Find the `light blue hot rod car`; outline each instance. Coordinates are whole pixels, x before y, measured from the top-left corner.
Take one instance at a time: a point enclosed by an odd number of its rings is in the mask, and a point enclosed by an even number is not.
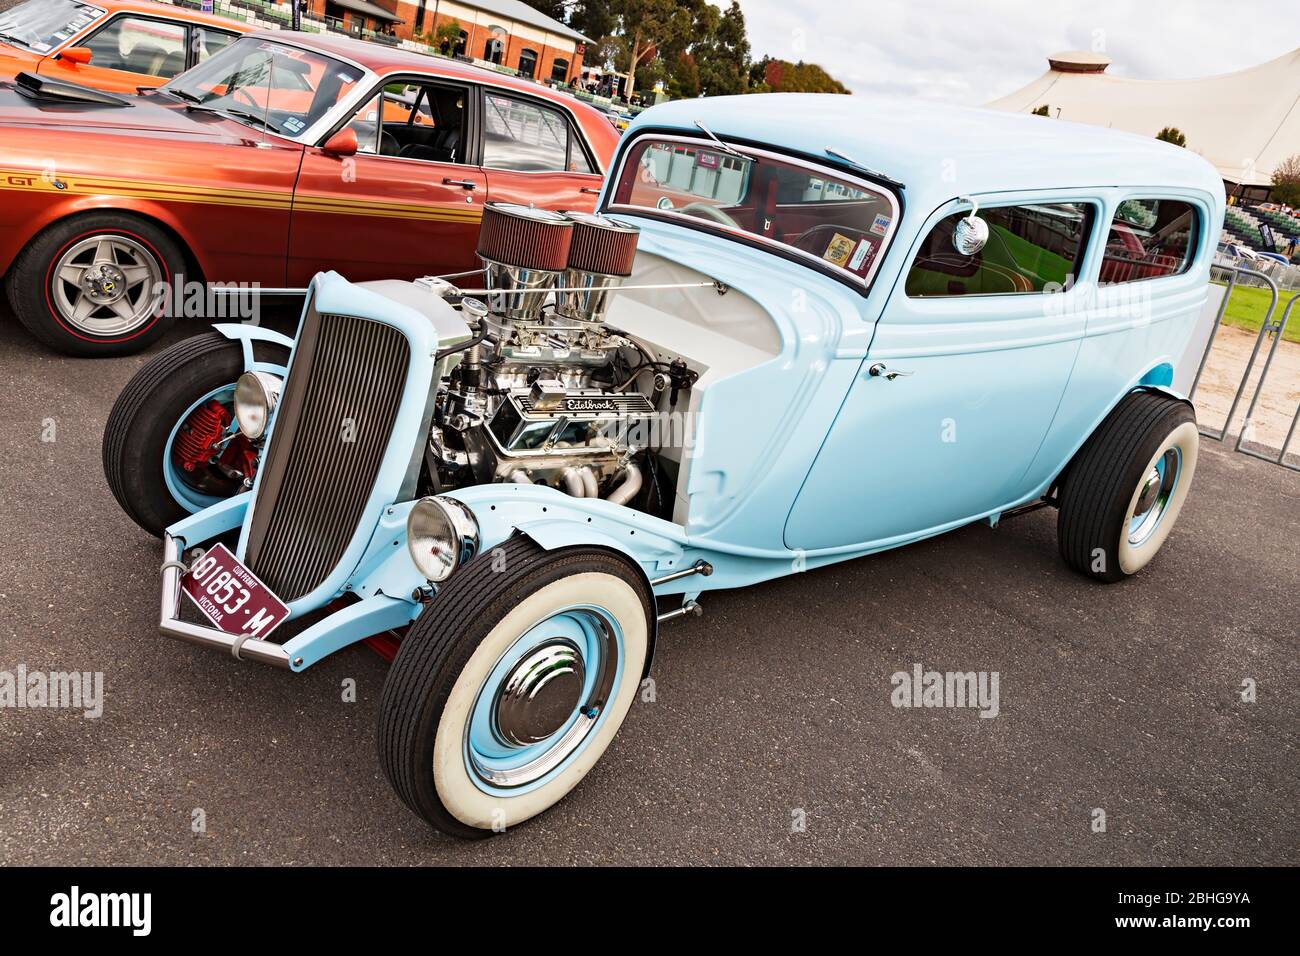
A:
[[[1114,582],[1143,568],[1167,539],[1194,477],[1198,436],[1192,407],[1178,391],[1225,209],[1216,171],[1193,153],[1158,142],[1042,118],[852,97],[778,95],[670,103],[643,112],[624,137],[595,216],[488,203],[479,241],[483,278],[352,284],[332,272],[315,278],[294,340],[252,326],[226,326],[163,351],[126,386],[106,427],[104,454],[109,485],[130,517],[163,540],[162,633],[297,672],[360,639],[396,651],[381,703],[378,743],[382,767],[405,804],[435,827],[460,836],[488,835],[548,809],[574,787],[610,744],[647,675],[660,623],[698,610],[703,591],[749,585],[1044,505],[1058,508],[1061,557],[1083,575]]]

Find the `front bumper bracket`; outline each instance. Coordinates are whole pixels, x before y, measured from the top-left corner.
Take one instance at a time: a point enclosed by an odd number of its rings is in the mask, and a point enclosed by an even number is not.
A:
[[[193,644],[227,651],[238,660],[253,660],[290,670],[290,657],[282,645],[242,635],[229,634],[214,628],[189,623],[179,619],[180,583],[186,566],[179,560],[179,546],[176,538],[164,532],[164,558],[161,568],[162,584],[159,628],[162,634]]]

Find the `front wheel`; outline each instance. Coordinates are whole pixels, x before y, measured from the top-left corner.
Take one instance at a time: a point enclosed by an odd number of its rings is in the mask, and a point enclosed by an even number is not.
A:
[[[165,290],[183,273],[184,257],[176,242],[162,229],[148,221],[114,213],[92,213],[56,222],[38,235],[15,260],[6,283],[13,313],[35,338],[62,353],[84,357],[105,357],[136,353],[156,341],[174,321],[176,315],[167,308]]]
[[[644,579],[626,559],[601,549],[576,548],[547,553],[526,537],[517,537],[467,565],[442,590],[419,617],[403,642],[382,691],[378,731],[379,760],[393,788],[410,809],[440,831],[465,838],[485,837],[533,817],[558,802],[584,777],[610,744],[637,694],[647,656],[654,601]]]
[[[233,397],[235,382],[245,370],[241,344],[215,332],[186,339],[156,355],[133,376],[115,402],[105,427],[102,448],[105,477],[119,505],[141,528],[158,537],[169,524],[251,487],[260,451],[237,430],[233,420]],[[274,364],[288,363],[288,349],[275,343],[258,343],[258,360]]]
[[[1115,582],[1138,572],[1150,562],[1169,535],[1185,501],[1197,464],[1199,435],[1192,409],[1185,403],[1156,392],[1134,392],[1123,399],[1082,447],[1061,484],[1058,541],[1062,557],[1074,570],[1100,581]]]

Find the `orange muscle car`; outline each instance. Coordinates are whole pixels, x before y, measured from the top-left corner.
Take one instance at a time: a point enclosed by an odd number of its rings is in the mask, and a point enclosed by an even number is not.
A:
[[[135,352],[154,341],[175,318],[174,298],[161,294],[185,282],[254,283],[265,289],[302,288],[320,270],[335,269],[351,279],[408,278],[473,270],[481,208],[488,199],[591,211],[619,135],[597,110],[545,87],[480,68],[338,36],[274,33],[247,34],[161,87],[136,95],[111,94],[26,73],[0,85],[0,269],[15,315],[40,341],[69,354],[96,356]]]
[[[134,92],[143,87],[155,87],[205,60],[251,28],[246,24],[184,8],[141,0],[96,0],[90,4],[73,0],[27,0],[0,14],[0,79],[12,79],[22,71],[111,91]]]

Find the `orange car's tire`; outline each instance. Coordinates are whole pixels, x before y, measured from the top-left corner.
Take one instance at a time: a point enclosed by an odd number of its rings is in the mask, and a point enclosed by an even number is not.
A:
[[[159,295],[161,283],[169,287],[183,273],[185,258],[177,243],[159,227],[143,219],[106,211],[77,216],[54,223],[35,237],[16,259],[6,279],[8,297],[16,317],[38,341],[62,353],[80,357],[107,357],[136,353],[158,340],[174,322],[175,314],[165,306],[169,297]]]

